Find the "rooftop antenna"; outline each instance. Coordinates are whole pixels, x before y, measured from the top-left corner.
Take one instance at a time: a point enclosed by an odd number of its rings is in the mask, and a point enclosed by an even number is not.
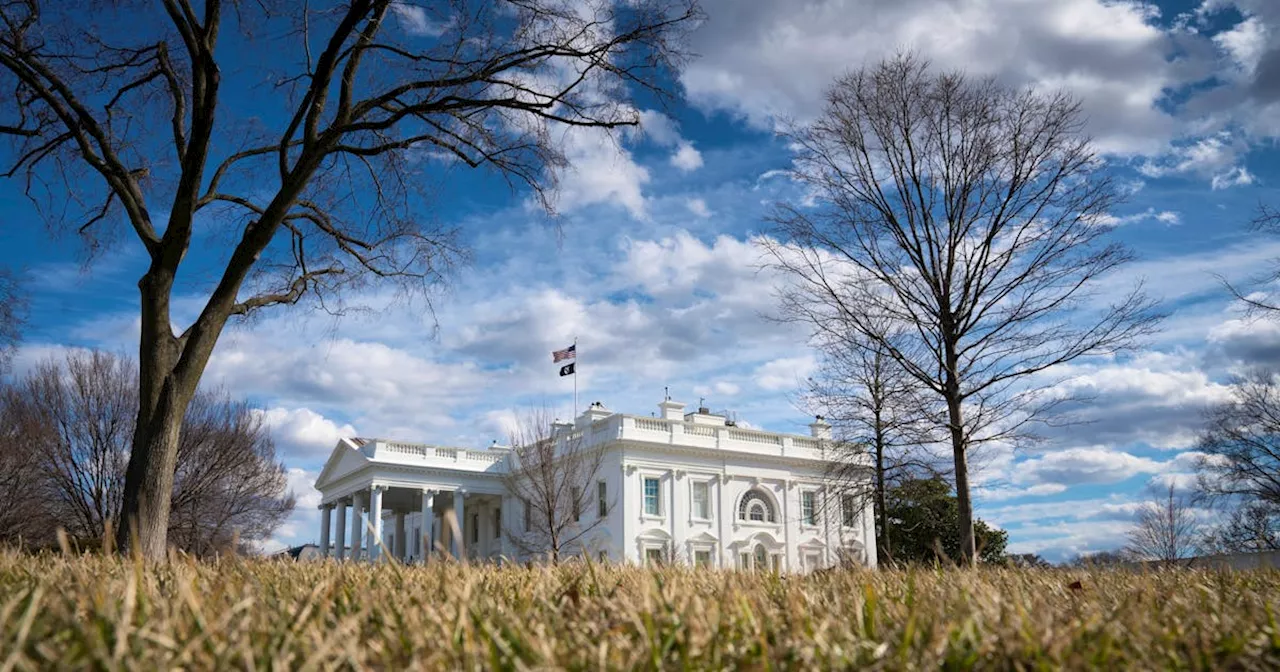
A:
[[[699,408],[705,407],[705,397],[699,397]]]
[[[664,400],[669,402],[671,398],[669,392],[669,388],[668,386],[664,386]]]

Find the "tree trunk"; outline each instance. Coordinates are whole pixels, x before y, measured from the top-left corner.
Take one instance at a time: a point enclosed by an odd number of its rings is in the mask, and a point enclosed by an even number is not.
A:
[[[117,534],[117,546],[122,553],[134,548],[135,538],[140,556],[152,561],[162,561],[166,554],[168,526],[179,439],[185,413],[194,389],[177,370],[182,352],[181,342],[173,336],[169,311],[173,274],[158,259],[139,282],[142,323],[139,344],[139,405],[125,481]]]
[[[958,509],[958,520],[960,536],[960,565],[971,566],[976,564],[976,548],[972,507],[968,479],[966,449],[963,430],[963,415],[958,394],[947,394],[947,400],[950,432],[953,452]]]
[[[883,439],[877,432],[876,443],[876,488],[875,499],[876,513],[880,524],[879,531],[881,539],[879,543],[881,554],[887,563],[892,563],[892,555],[887,516],[886,492],[884,466],[884,452]]]

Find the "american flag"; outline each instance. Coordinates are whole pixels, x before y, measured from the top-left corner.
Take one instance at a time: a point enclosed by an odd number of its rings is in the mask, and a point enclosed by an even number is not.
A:
[[[564,349],[555,351],[552,352],[553,362],[559,362],[570,359],[574,359],[576,356],[576,343]]]

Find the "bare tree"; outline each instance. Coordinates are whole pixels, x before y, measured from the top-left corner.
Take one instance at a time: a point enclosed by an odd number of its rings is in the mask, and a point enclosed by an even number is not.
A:
[[[61,361],[47,360],[0,392],[0,413],[11,422],[11,445],[22,447],[27,460],[22,471],[25,509],[38,512],[34,518],[50,528],[57,525],[82,542],[97,543],[119,517],[137,402],[137,374],[131,360],[104,352],[72,352]],[[275,459],[274,447],[260,418],[245,405],[233,402],[222,393],[200,391],[186,414],[179,449],[170,531],[175,547],[202,555],[229,550],[238,541],[249,542],[266,539],[294,508],[282,467]]]
[[[507,534],[521,554],[546,556],[554,564],[567,554],[585,551],[593,531],[605,524],[615,502],[607,492],[603,501],[597,489],[605,453],[603,443],[590,444],[581,430],[575,430],[570,423],[553,422],[551,413],[545,410],[529,411],[519,418],[510,436],[513,467],[504,478],[507,490],[520,501],[521,509],[518,523],[508,526]]]
[[[180,443],[169,533],[171,544],[200,556],[230,551],[246,552],[248,543],[266,540],[293,511],[296,498],[289,492],[285,468],[276,458],[274,445],[260,415],[256,414],[243,402],[234,402],[225,393],[203,392],[196,395],[190,406]]]
[[[492,168],[510,183],[528,185],[544,203],[565,158],[556,132],[637,124],[639,112],[624,102],[630,86],[662,95],[681,56],[680,37],[700,16],[693,0],[507,0],[455,0],[431,5],[403,0],[358,0],[314,10],[308,2],[205,3],[200,10],[189,0],[112,4],[14,0],[0,5],[0,90],[11,92],[0,111],[0,133],[12,138],[14,160],[4,173],[24,180],[28,193],[55,224],[70,225],[96,250],[124,228],[147,255],[148,267],[140,279],[140,394],[119,538],[123,549],[135,535],[145,557],[163,559],[178,445],[185,412],[228,319],[309,297],[328,309],[341,309],[342,290],[381,279],[411,290],[426,290],[442,279],[462,253],[449,228],[430,224],[430,205],[415,196],[445,164]],[[170,300],[193,241],[216,264],[196,319],[176,330]],[[196,230],[217,223],[222,230],[199,240]]]
[[[1197,463],[1199,494],[1207,501],[1227,513],[1227,519],[1216,537],[1216,543],[1230,551],[1266,550],[1280,548],[1280,455],[1280,380],[1272,371],[1252,371],[1232,382],[1232,399],[1206,410],[1205,425],[1197,447],[1205,454]]]
[[[976,444],[1029,438],[1032,423],[1048,421],[1055,401],[1043,372],[1082,357],[1115,353],[1131,347],[1152,330],[1158,317],[1139,287],[1109,303],[1094,295],[1095,281],[1131,259],[1120,244],[1104,244],[1109,210],[1117,203],[1117,193],[1081,130],[1080,106],[1067,95],[1005,89],[990,80],[973,80],[959,73],[935,74],[925,62],[906,54],[840,78],[828,92],[826,107],[815,122],[794,128],[787,137],[798,149],[793,174],[807,188],[804,202],[779,205],[774,216],[780,240],[763,243],[789,283],[783,293],[783,312],[812,324],[837,323],[879,344],[885,353],[944,404],[960,510],[962,556],[967,563],[976,557],[967,455]],[[877,327],[888,322],[911,333],[913,349],[906,351]]]
[[[0,395],[0,503],[0,543],[19,543],[44,546],[52,541],[56,523],[48,517],[45,494],[33,444],[25,440],[20,417]]]
[[[13,354],[20,340],[25,320],[26,298],[17,279],[10,270],[0,267],[0,375],[7,371]]]
[[[1275,317],[1280,314],[1280,303],[1276,299],[1274,286],[1280,279],[1280,262],[1274,262],[1267,271],[1247,279],[1243,282],[1234,284],[1223,276],[1219,276],[1226,288],[1246,309],[1251,315]],[[1264,204],[1259,208],[1258,213],[1252,221],[1250,227],[1256,233],[1269,236],[1280,235],[1280,210]]]
[[[1134,528],[1129,533],[1125,553],[1136,559],[1169,563],[1193,557],[1198,553],[1201,536],[1201,527],[1188,498],[1177,494],[1174,485],[1170,483],[1166,493],[1152,488],[1149,499],[1137,512]]]
[[[829,421],[837,438],[831,445],[831,465],[828,479],[839,491],[866,495],[867,473],[865,458],[869,451],[872,462],[872,493],[877,535],[877,551],[882,563],[891,563],[893,558],[889,530],[890,522],[886,517],[886,489],[899,480],[944,472],[927,449],[941,440],[937,412],[917,381],[902,369],[875,340],[862,338],[856,331],[836,331],[828,322],[819,338],[818,347],[821,357],[816,374],[808,380],[808,404],[822,412],[821,417]]]

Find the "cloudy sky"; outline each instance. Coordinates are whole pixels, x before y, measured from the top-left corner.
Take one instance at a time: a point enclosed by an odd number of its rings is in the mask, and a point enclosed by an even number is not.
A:
[[[692,36],[695,58],[679,78],[677,100],[644,113],[644,132],[576,137],[567,149],[574,166],[562,176],[555,222],[530,206],[528,195],[427,160],[421,177],[441,184],[432,217],[458,228],[473,257],[429,303],[368,292],[359,299],[376,310],[335,319],[314,311],[276,311],[232,328],[221,340],[206,378],[258,403],[272,429],[299,498],[299,510],[274,540],[278,546],[317,537],[315,475],[338,437],[352,434],[481,447],[502,436],[512,410],[545,403],[570,415],[572,383],[558,377],[547,353],[579,338],[581,399],[636,414],[652,411],[666,385],[677,399],[731,410],[753,426],[802,433],[808,417],[795,403],[800,384],[815,364],[802,330],[766,319],[775,311],[770,278],[754,240],[769,230],[763,218],[772,203],[799,196],[785,174],[790,152],[773,134],[779,119],[811,116],[833,76],[908,47],[941,64],[1017,85],[1070,90],[1082,100],[1091,133],[1130,197],[1116,212],[1116,237],[1133,247],[1140,259],[1107,281],[1124,288],[1140,277],[1172,314],[1160,335],[1131,358],[1073,365],[1067,385],[1096,399],[1079,413],[1090,419],[1033,450],[987,454],[979,479],[978,514],[1010,532],[1010,550],[1056,558],[1120,545],[1140,493],[1148,483],[1186,482],[1200,409],[1225,397],[1231,372],[1280,359],[1280,324],[1241,318],[1216,275],[1239,280],[1261,272],[1280,254],[1280,240],[1251,234],[1246,226],[1261,202],[1280,206],[1280,4],[1271,0],[895,0],[703,0],[708,19]],[[134,350],[141,253],[127,240],[90,260],[74,236],[50,237],[15,181],[0,182],[0,263],[23,271],[32,295],[31,321],[17,369],[72,346]],[[208,276],[187,278],[177,312],[190,318]],[[422,31],[406,12],[396,30]]]

